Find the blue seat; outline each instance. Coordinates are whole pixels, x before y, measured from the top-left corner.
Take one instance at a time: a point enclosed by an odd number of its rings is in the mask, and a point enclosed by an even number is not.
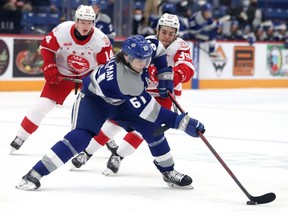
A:
[[[60,24],[61,20],[61,16],[60,13],[39,13],[27,12],[23,12],[22,15],[21,26],[22,24],[23,33],[27,33],[40,34],[42,33],[38,31],[35,31],[35,29],[40,29],[45,32],[47,33],[50,31],[59,24]]]
[[[59,8],[63,7],[62,6],[62,0],[50,0],[50,4],[53,4]]]
[[[71,0],[70,3],[71,9],[77,9],[82,3],[82,1],[80,0]]]
[[[48,16],[48,14],[46,13],[37,13],[29,12],[27,13],[23,13],[23,23],[35,24],[39,24],[40,26],[40,24],[45,25],[49,24],[48,21],[49,21]]]
[[[269,2],[267,3],[267,7],[272,8],[276,8],[274,9],[280,8],[284,9],[288,8],[288,3],[286,2],[279,2],[280,1],[278,0],[278,2],[276,2],[272,1],[274,2]]]
[[[288,19],[288,9],[276,8],[268,8],[264,10],[264,15],[265,19]]]
[[[50,13],[49,16],[49,20],[50,20],[49,24],[54,26],[58,26],[56,25],[60,24],[61,20],[61,16],[60,13]]]

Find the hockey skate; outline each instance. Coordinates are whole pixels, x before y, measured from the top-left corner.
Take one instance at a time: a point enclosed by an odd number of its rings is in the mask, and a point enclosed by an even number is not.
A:
[[[114,140],[110,140],[112,141],[107,142],[106,145],[109,151],[113,154],[115,154],[118,148],[118,146]]]
[[[190,176],[180,173],[175,170],[171,170],[173,171],[167,171],[162,173],[163,179],[168,185],[170,187],[175,188],[186,188],[193,189],[192,183],[192,179]]]
[[[121,163],[121,161],[123,158],[116,154],[112,154],[109,159],[107,163],[107,167],[102,173],[102,174],[107,176],[113,173],[116,174],[117,174],[118,171]]]
[[[76,167],[74,168],[79,168],[87,162],[92,156],[93,155],[89,154],[84,150],[84,151],[80,153],[72,159],[72,163],[74,167],[72,167],[72,168]]]
[[[25,140],[20,139],[17,135],[13,141],[12,141],[10,145],[11,147],[10,155],[11,154],[13,154],[13,152],[19,149],[20,149],[20,148],[24,142]]]
[[[26,175],[22,177],[22,181],[17,185],[16,186],[17,189],[26,190],[34,190],[38,189],[41,185],[39,180],[41,179],[41,175],[37,172],[34,170],[30,170]]]

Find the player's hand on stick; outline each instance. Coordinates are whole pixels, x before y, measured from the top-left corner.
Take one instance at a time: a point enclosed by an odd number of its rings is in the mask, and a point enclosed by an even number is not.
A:
[[[168,96],[167,92],[169,91],[169,92],[173,93],[174,86],[173,81],[173,72],[171,67],[166,67],[168,68],[164,68],[158,71],[158,81],[159,79],[158,88],[157,86],[159,93],[160,97],[167,98],[165,97],[169,97]]]
[[[205,128],[203,124],[197,120],[189,117],[187,113],[183,113],[177,116],[174,126],[174,128],[181,130],[185,132],[189,135],[193,137],[199,137],[199,132],[201,132],[203,134],[205,132]]]
[[[44,74],[44,76],[45,80],[51,84],[60,84],[58,83],[62,80],[59,78],[60,74],[55,64],[49,64],[49,65],[43,68]]]

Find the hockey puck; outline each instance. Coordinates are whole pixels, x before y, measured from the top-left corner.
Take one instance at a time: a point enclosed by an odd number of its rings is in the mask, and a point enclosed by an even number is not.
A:
[[[257,202],[249,200],[249,201],[246,202],[247,205],[257,205]]]

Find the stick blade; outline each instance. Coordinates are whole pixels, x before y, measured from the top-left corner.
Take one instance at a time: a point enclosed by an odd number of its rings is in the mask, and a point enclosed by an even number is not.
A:
[[[276,198],[276,197],[275,193],[269,193],[265,194],[261,196],[255,197],[251,196],[250,201],[256,202],[258,204],[264,204],[269,203],[275,200]]]

